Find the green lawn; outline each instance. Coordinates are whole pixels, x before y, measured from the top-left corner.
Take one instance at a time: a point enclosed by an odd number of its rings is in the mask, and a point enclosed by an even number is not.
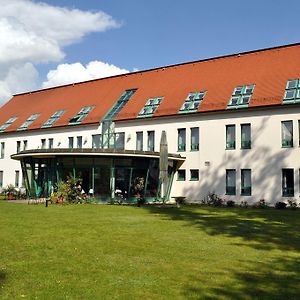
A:
[[[266,209],[262,210],[191,207],[173,208],[91,205],[51,206],[47,208],[41,205],[29,205],[0,202],[0,299],[174,299],[300,299],[300,211]]]

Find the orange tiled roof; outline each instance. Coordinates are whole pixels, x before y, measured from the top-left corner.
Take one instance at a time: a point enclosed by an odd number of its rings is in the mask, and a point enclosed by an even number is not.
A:
[[[255,84],[255,88],[250,102],[249,107],[281,105],[287,80],[291,79],[300,78],[300,44],[284,46],[209,59],[116,76],[53,88],[16,95],[0,109],[0,125],[4,124],[11,116],[18,116],[17,120],[4,131],[14,131],[32,114],[37,113],[41,115],[27,129],[39,129],[50,117],[55,112],[62,109],[66,110],[63,116],[59,118],[53,127],[68,125],[70,119],[79,112],[82,107],[86,106],[95,105],[95,107],[88,115],[81,124],[98,123],[105,115],[125,90],[137,88],[136,92],[116,117],[116,120],[135,119],[149,98],[164,95],[164,99],[154,114],[155,117],[177,114],[189,92],[207,90],[206,94],[197,111],[202,112],[225,110],[234,88],[240,85]]]

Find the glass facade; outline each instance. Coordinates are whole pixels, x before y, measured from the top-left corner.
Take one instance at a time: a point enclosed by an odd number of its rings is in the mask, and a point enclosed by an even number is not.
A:
[[[125,202],[135,202],[137,198],[142,196],[147,202],[159,201],[160,197],[159,168],[159,158],[104,156],[99,157],[91,156],[75,156],[61,156],[45,158],[24,157],[21,161],[22,169],[24,174],[25,186],[30,197],[48,197],[52,193],[56,183],[61,180],[65,180],[69,177],[74,176],[81,179],[82,183],[82,187],[87,195],[92,189],[95,198],[99,201],[110,201],[113,199]],[[169,161],[168,176],[168,186],[170,187],[176,167],[176,161]],[[143,184],[142,189],[138,190],[136,184],[137,180],[142,180]]]

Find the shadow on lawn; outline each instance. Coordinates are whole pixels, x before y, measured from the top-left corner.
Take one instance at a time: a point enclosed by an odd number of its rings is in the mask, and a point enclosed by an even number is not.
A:
[[[1,288],[4,284],[6,278],[6,274],[2,271],[0,271],[0,290],[1,292]]]
[[[189,285],[185,286],[184,291],[185,296],[201,298],[202,299],[299,299],[300,288],[299,284],[300,276],[300,259],[291,259],[283,258],[281,259],[275,260],[271,263],[259,263],[255,264],[255,268],[244,267],[244,271],[238,272],[232,271],[232,282],[227,282],[221,285],[212,288],[208,290],[204,287],[206,283],[200,278],[191,278]],[[195,282],[200,283],[195,287]]]
[[[270,250],[274,248],[284,250],[289,250],[300,251],[300,211],[280,210],[271,209],[259,210],[233,208],[235,209],[225,208],[221,208],[184,206],[179,209],[172,207],[163,207],[145,206],[145,208],[153,213],[159,214],[169,219],[187,222],[182,226],[196,226],[210,235],[223,235],[242,238],[245,245],[254,248],[264,250]],[[240,240],[237,245],[241,245]]]
[[[241,261],[239,270],[226,270],[231,276],[221,283],[216,282],[214,287],[208,288],[205,286],[211,286],[211,281],[214,278],[200,278],[199,275],[190,275],[189,284],[183,288],[183,292],[184,296],[200,299],[299,299],[300,291],[300,258],[293,255],[288,254],[288,251],[296,252],[300,250],[300,236],[299,232],[300,224],[300,211],[281,211],[273,209],[258,210],[203,207],[184,206],[180,209],[169,207],[161,207],[145,206],[145,208],[155,214],[159,214],[164,218],[181,221],[183,226],[191,226],[196,227],[204,231],[210,235],[221,235],[243,239],[235,241],[237,246],[244,245],[259,250],[270,250],[275,249],[284,251],[285,255],[264,261],[264,252],[261,252],[261,256],[257,262],[246,261]]]

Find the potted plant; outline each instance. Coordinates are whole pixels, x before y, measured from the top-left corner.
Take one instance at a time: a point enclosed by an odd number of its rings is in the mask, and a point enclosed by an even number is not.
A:
[[[136,177],[134,180],[133,190],[134,194],[134,198],[135,197],[137,198],[137,202],[138,206],[139,206],[144,203],[143,195],[144,185],[144,178],[142,177]]]
[[[15,187],[11,184],[9,184],[5,189],[4,187],[4,192],[7,196],[8,201],[9,200],[13,200],[15,197],[16,191]]]

